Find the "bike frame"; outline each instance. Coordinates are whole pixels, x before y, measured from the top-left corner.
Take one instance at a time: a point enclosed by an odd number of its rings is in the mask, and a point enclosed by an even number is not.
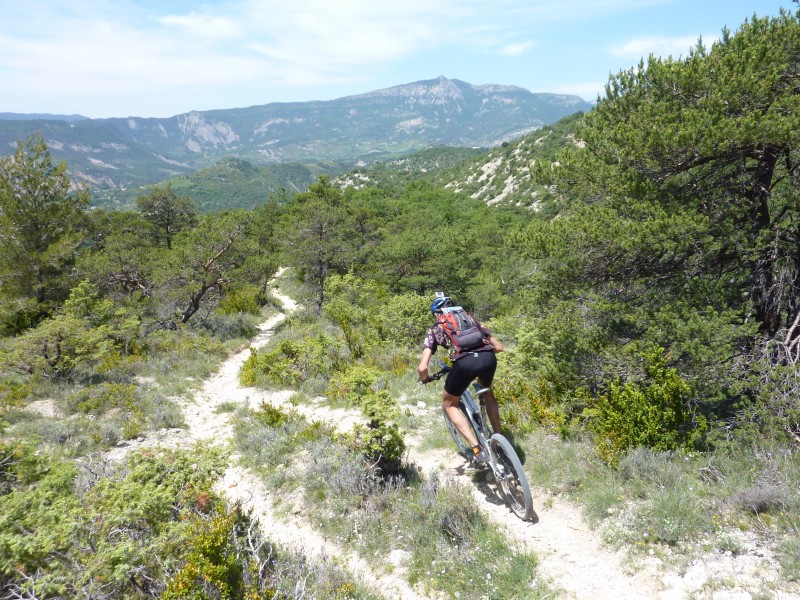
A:
[[[461,396],[460,400],[469,423],[478,440],[479,444],[493,460],[489,445],[489,440],[492,434],[488,425],[482,395],[490,389],[488,388],[482,388],[478,383],[473,383],[472,386],[478,399],[477,403],[468,387]]]

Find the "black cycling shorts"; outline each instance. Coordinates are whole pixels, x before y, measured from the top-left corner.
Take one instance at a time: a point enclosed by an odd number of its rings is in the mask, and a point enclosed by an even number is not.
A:
[[[488,388],[493,380],[497,365],[496,354],[492,351],[484,351],[482,352],[470,352],[455,361],[446,378],[444,388],[447,393],[454,396],[461,396],[473,379],[478,378],[481,385]]]

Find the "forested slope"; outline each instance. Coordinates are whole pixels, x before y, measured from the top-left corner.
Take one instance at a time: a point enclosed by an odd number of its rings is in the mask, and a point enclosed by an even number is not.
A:
[[[87,193],[72,193],[64,165],[55,165],[42,138],[22,139],[14,156],[0,159],[0,423],[0,587],[6,597],[70,597],[190,597],[199,590],[240,598],[267,584],[251,571],[263,556],[243,550],[246,516],[227,509],[211,487],[227,458],[205,449],[164,458],[141,453],[123,469],[98,468],[96,454],[144,432],[183,425],[179,403],[229,350],[252,335],[258,315],[271,303],[267,285],[281,264],[291,268],[293,292],[306,308],[286,323],[272,345],[253,353],[240,375],[247,385],[279,387],[361,409],[370,425],[346,435],[307,425],[268,405],[242,418],[258,439],[284,444],[317,441],[342,450],[328,466],[345,465],[362,493],[358,506],[339,504],[328,487],[313,488],[321,510],[362,511],[401,489],[438,508],[452,490],[420,481],[403,461],[408,422],[392,400],[409,393],[433,290],[445,290],[474,312],[507,344],[495,384],[505,426],[521,450],[533,485],[575,499],[610,543],[670,560],[702,548],[746,556],[754,545],[781,566],[781,579],[749,582],[748,593],[796,592],[800,572],[798,352],[800,345],[800,276],[797,191],[800,138],[800,22],[787,12],[776,18],[754,19],[682,60],[656,58],[613,77],[597,109],[545,133],[496,150],[540,195],[490,205],[480,188],[398,176],[392,185],[341,188],[323,176],[302,193],[271,198],[253,209],[201,213],[172,187],[158,188],[137,199],[137,212],[89,211]],[[434,523],[460,552],[459,536],[481,528],[480,511],[466,509]],[[515,572],[531,577],[530,557],[515,556]],[[552,139],[558,147],[531,162],[528,148],[541,148]],[[378,469],[352,470],[366,462]]]

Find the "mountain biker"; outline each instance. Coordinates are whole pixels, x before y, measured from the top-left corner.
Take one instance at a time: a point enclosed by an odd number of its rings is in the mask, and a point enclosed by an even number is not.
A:
[[[493,380],[497,364],[496,353],[504,351],[504,347],[501,342],[494,338],[490,330],[477,323],[484,339],[484,345],[472,351],[454,353],[453,364],[445,380],[442,404],[446,413],[456,428],[472,446],[474,454],[474,461],[478,464],[489,462],[485,452],[478,446],[478,441],[465,416],[458,408],[460,397],[475,377],[481,386],[490,388]],[[418,367],[419,381],[424,384],[429,382],[428,366],[432,356],[440,346],[453,351],[453,345],[438,319],[444,308],[456,305],[451,299],[438,293],[429,310],[438,320],[427,331],[423,344],[423,351]],[[491,389],[483,395],[488,417],[494,432],[500,432],[499,408],[495,397]]]

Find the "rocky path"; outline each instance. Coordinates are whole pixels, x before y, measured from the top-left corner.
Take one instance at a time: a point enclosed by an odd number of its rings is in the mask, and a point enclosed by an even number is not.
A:
[[[533,500],[538,519],[537,523],[523,522],[504,505],[489,483],[474,483],[465,462],[458,454],[446,450],[417,452],[414,440],[410,440],[410,460],[419,465],[427,472],[439,470],[446,476],[463,479],[493,521],[518,548],[534,552],[539,558],[539,575],[553,587],[562,589],[562,598],[598,600],[648,600],[660,598],[659,574],[656,568],[649,568],[633,576],[625,573],[623,556],[602,546],[596,535],[590,530],[575,507],[558,499],[544,497],[533,490]]]

